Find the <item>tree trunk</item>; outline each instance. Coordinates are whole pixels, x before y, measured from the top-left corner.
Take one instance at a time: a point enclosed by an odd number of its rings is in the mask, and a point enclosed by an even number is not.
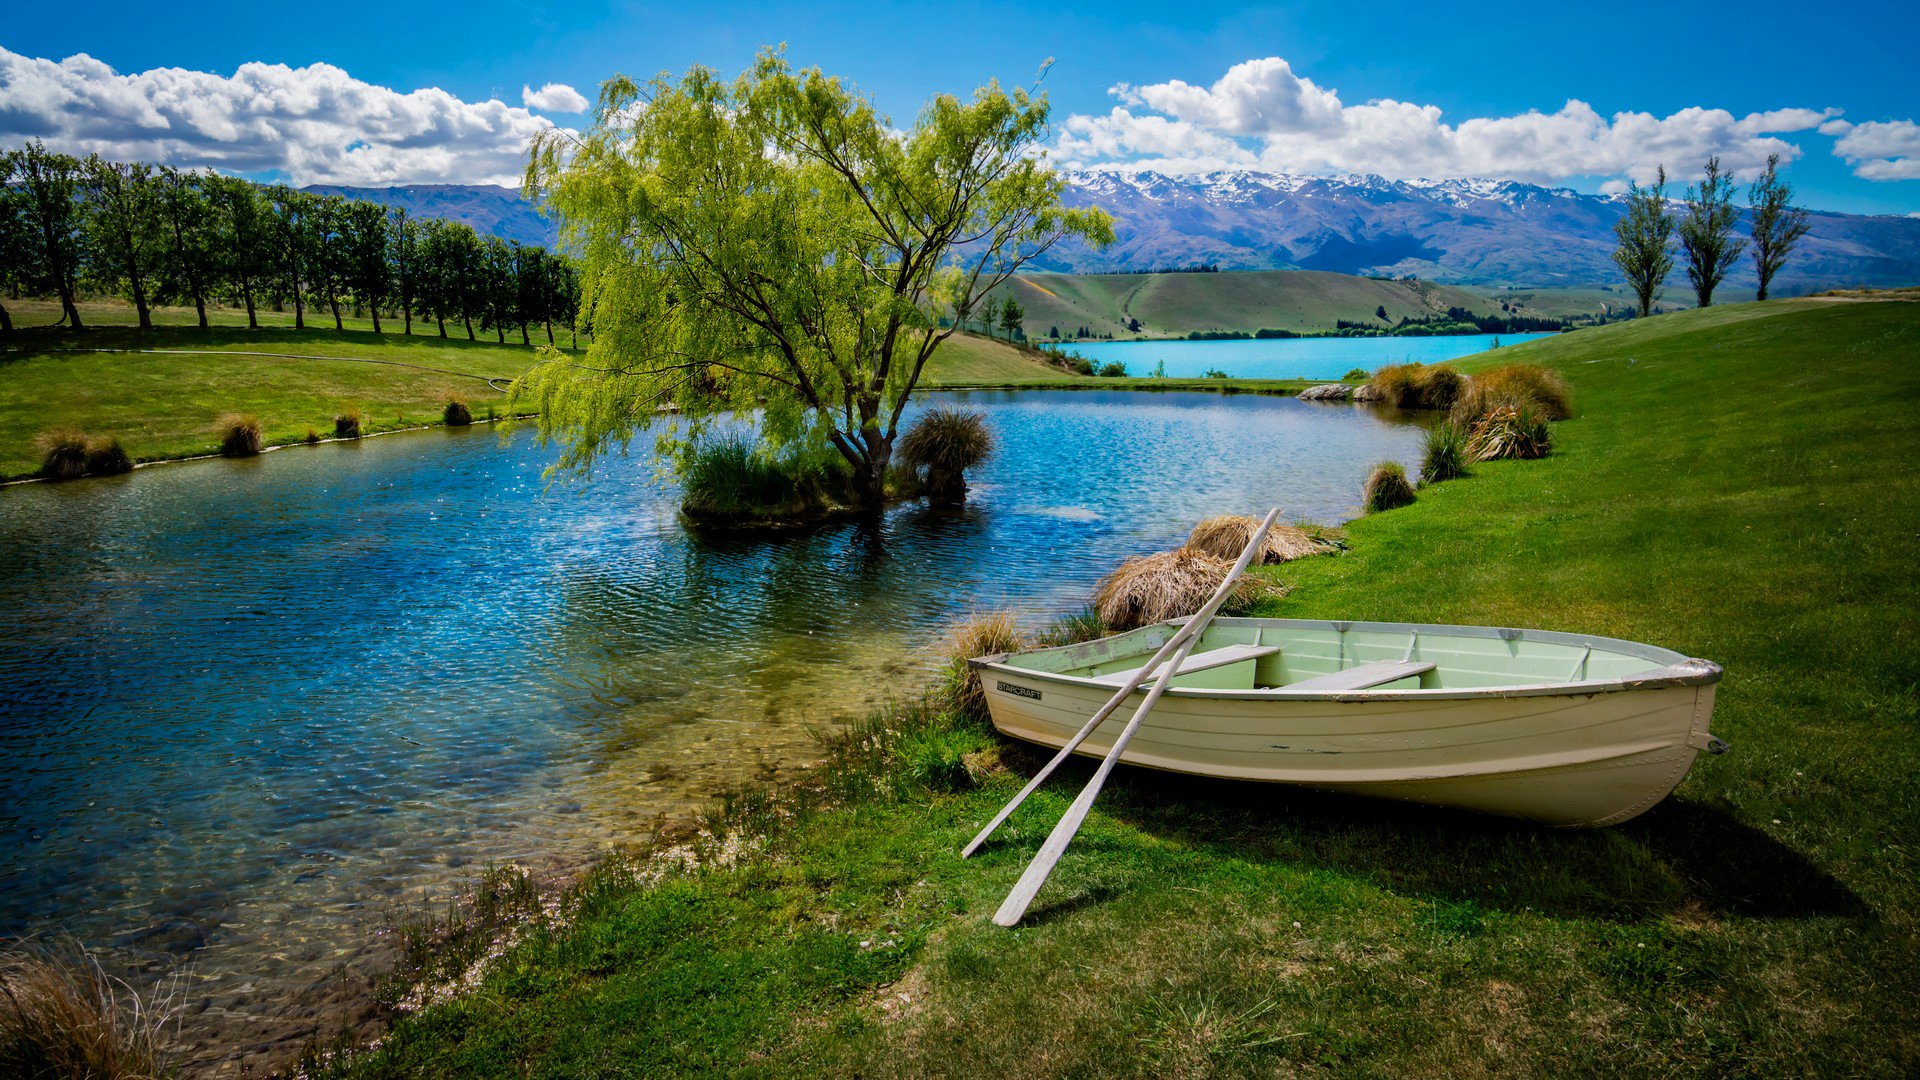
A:
[[[193,286],[198,325],[200,329],[205,330],[209,328],[209,324],[204,299],[197,284]]]
[[[438,317],[439,335],[443,340],[448,337],[444,316]]]
[[[477,340],[475,336],[470,316],[462,316],[467,337],[470,342]]]
[[[12,335],[14,328],[11,318],[4,305],[0,305],[0,335]]]
[[[301,285],[296,268],[293,282],[294,286],[293,292],[296,320],[295,325],[297,329],[304,329],[304,310]]]
[[[329,287],[328,300],[336,325],[336,331],[343,331],[343,326],[340,307],[337,294],[333,289]]]
[[[555,345],[551,320],[549,318],[545,323],[546,336],[550,346]]]
[[[63,315],[73,330],[83,330],[83,324],[75,302],[73,282],[70,277],[63,276],[59,291],[62,303]]]
[[[526,323],[522,322],[519,326],[521,334],[523,347],[531,347],[531,343],[529,337]]]
[[[504,334],[504,326],[496,321],[495,327],[497,342],[499,344],[504,345],[505,341]]]
[[[248,329],[253,330],[259,330],[254,299],[251,290],[250,277],[244,274],[241,277],[241,283],[248,320]]]
[[[403,303],[402,310],[404,321],[404,334],[411,337],[411,313],[410,304]]]
[[[376,335],[381,333],[381,327],[378,306],[373,304],[369,310],[373,325],[373,331]]]

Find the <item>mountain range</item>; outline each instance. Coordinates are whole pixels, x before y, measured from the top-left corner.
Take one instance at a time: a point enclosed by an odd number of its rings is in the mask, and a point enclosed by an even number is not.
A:
[[[1624,211],[1624,198],[1501,180],[1389,180],[1374,176],[1321,177],[1239,171],[1186,175],[1097,171],[1066,173],[1068,205],[1102,207],[1114,215],[1117,243],[1098,253],[1076,243],[1057,246],[1034,268],[1062,272],[1128,272],[1208,264],[1227,270],[1307,269],[1376,276],[1414,276],[1446,283],[1543,287],[1615,283],[1613,226]],[[1907,285],[1920,282],[1920,216],[1871,216],[1812,211],[1809,231],[1775,285],[1782,294],[1829,287]],[[414,213],[462,220],[481,231],[524,242],[551,243],[555,225],[509,187],[422,185],[382,189],[330,187],[310,189],[407,207]],[[1751,263],[1743,258],[1727,285],[1752,288]]]

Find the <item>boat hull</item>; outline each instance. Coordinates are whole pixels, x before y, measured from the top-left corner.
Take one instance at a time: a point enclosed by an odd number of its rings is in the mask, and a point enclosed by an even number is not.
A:
[[[1711,740],[1708,733],[1718,669],[1710,677],[1665,678],[1585,687],[1496,689],[1472,693],[1402,691],[1289,698],[1283,694],[1168,688],[1120,758],[1128,764],[1189,774],[1276,783],[1484,812],[1565,827],[1605,827],[1632,819],[1672,792]],[[1110,697],[1114,688],[999,664],[989,657],[977,663],[995,728],[1009,736],[1055,749],[1066,744]],[[1076,749],[1082,755],[1103,758],[1145,694],[1138,691]]]

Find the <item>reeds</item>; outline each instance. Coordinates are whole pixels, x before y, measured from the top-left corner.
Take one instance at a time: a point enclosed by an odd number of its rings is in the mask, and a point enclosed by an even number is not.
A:
[[[262,425],[256,417],[244,414],[230,413],[220,417],[217,423],[217,430],[220,436],[220,452],[222,456],[235,458],[257,455],[262,451],[264,445]]]
[[[1407,505],[1415,501],[1416,495],[1403,467],[1398,462],[1385,462],[1376,466],[1366,480],[1363,490],[1363,503],[1367,512],[1376,513]]]
[[[18,942],[0,953],[0,1076],[140,1080],[170,1075],[162,1051],[166,1029],[176,1011],[170,995],[158,992],[144,999],[123,981],[109,976],[92,956],[77,946],[59,950]]]
[[[742,434],[709,440],[692,448],[679,462],[683,493],[682,509],[691,519],[715,521],[756,519],[766,521],[803,517],[811,512],[831,505],[847,494],[848,469],[836,456],[795,450],[778,456],[764,452],[756,441]]]
[[[925,494],[932,502],[952,504],[964,501],[966,489],[964,472],[985,459],[992,452],[993,440],[983,414],[976,411],[943,406],[926,410],[900,439],[896,449],[905,464],[920,471]]]
[[[42,432],[35,440],[41,459],[40,475],[50,480],[61,480],[77,478],[85,474],[87,442],[86,436],[78,429],[69,427]]]
[[[1172,551],[1126,559],[1097,584],[1092,605],[1103,623],[1113,631],[1127,630],[1194,614],[1228,576],[1232,562],[1193,548],[1183,547]],[[1228,602],[1244,605],[1254,597],[1259,584],[1243,574]]]
[[[1376,400],[1405,409],[1447,409],[1452,407],[1464,391],[1467,381],[1455,368],[1444,364],[1429,366],[1418,363],[1386,365],[1375,372],[1368,385],[1369,390],[1365,400]],[[1355,400],[1362,400],[1357,393]]]
[[[1027,646],[1027,638],[1020,630],[1014,616],[1008,611],[976,613],[953,626],[946,637],[947,679],[952,700],[962,711],[975,715],[984,715],[986,711],[984,691],[978,676],[967,661],[982,656],[1019,651]]]
[[[1518,459],[1535,459],[1545,456],[1552,449],[1552,434],[1550,425],[1543,415],[1530,405],[1500,405],[1474,422],[1466,444],[1466,452],[1473,460],[1486,461],[1509,458]]]
[[[356,410],[334,416],[334,439],[355,439],[360,437],[362,432],[362,415]]]
[[[1426,431],[1420,479],[1422,484],[1432,484],[1467,476],[1469,455],[1467,450],[1468,434],[1463,426],[1450,419]]]
[[[1195,526],[1187,542],[1187,547],[1230,562],[1238,558],[1259,525],[1258,520],[1247,516],[1224,515],[1207,518]],[[1276,523],[1269,531],[1254,564],[1274,564],[1327,553],[1335,549],[1298,526]]]
[[[448,427],[461,426],[468,426],[472,424],[473,418],[469,408],[466,403],[458,399],[452,399],[447,402],[443,414],[443,421]]]
[[[1572,414],[1570,389],[1560,373],[1535,364],[1512,363],[1491,368],[1474,375],[1454,405],[1454,420],[1468,427],[1497,408],[1506,407],[1516,408],[1530,407],[1547,421],[1567,420]]]

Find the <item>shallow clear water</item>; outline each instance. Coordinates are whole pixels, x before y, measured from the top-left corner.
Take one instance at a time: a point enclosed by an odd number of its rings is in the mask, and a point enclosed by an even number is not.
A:
[[[607,463],[589,483],[544,489],[540,471],[554,456],[523,432],[504,441],[488,429],[445,430],[140,470],[128,477],[0,490],[0,580],[10,601],[0,660],[0,934],[64,930],[131,970],[191,969],[189,1035],[206,1045],[268,1046],[303,1037],[313,1027],[315,989],[364,960],[369,931],[396,906],[456,892],[485,862],[574,863],[729,784],[812,758],[814,732],[922,679],[940,627],[971,609],[1013,606],[1036,620],[1075,607],[1119,557],[1171,546],[1200,515],[1284,506],[1287,516],[1335,522],[1352,515],[1366,468],[1382,459],[1415,460],[1419,429],[1385,414],[1274,397],[1084,392],[944,395],[984,409],[1000,444],[961,512],[895,508],[878,526],[845,524],[802,535],[711,542],[689,536],[675,520],[675,497],[641,457]]]
[[[1102,364],[1116,360],[1125,364],[1133,377],[1149,376],[1164,361],[1168,377],[1200,377],[1210,370],[1223,371],[1235,378],[1314,379],[1336,380],[1355,368],[1370,370],[1392,363],[1437,363],[1459,359],[1500,345],[1510,345],[1552,335],[1544,334],[1511,334],[1416,337],[1318,338],[1212,341],[1070,342],[1062,347]]]

